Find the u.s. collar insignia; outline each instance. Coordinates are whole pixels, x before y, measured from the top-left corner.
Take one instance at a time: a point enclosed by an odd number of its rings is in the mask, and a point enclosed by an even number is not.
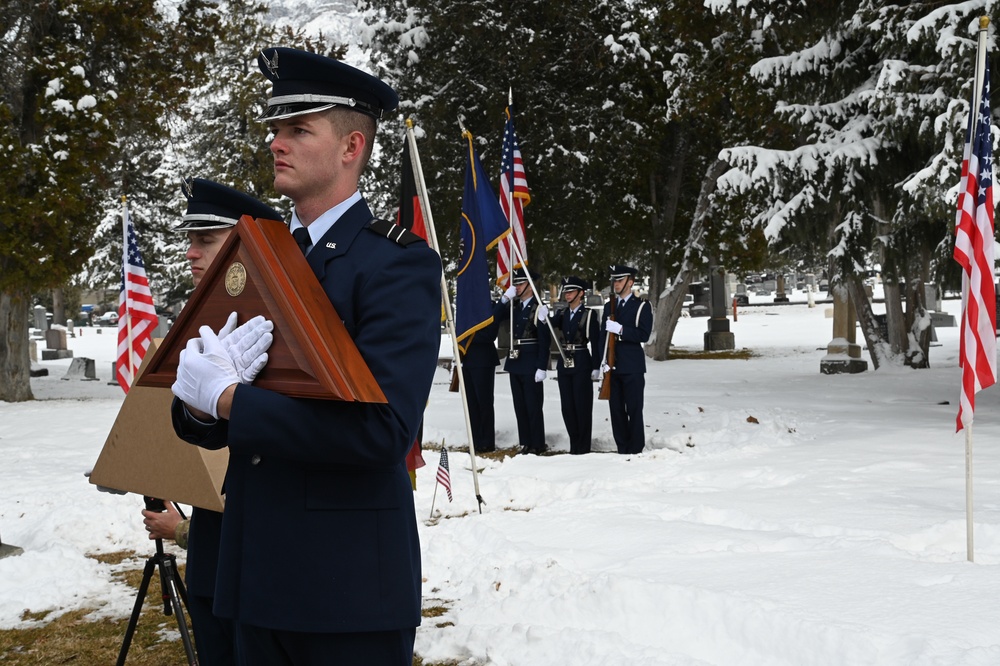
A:
[[[336,243],[331,242],[327,242],[329,243],[326,243],[326,247],[329,249],[336,249]]]
[[[279,58],[278,52],[276,51],[271,59],[268,59],[264,52],[262,50],[261,56],[268,70],[276,79],[279,78],[278,72]]]

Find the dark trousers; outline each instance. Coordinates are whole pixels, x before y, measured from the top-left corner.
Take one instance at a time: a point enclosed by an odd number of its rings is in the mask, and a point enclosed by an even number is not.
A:
[[[544,393],[542,382],[534,382],[534,375],[510,374],[509,375],[514,408],[517,424],[519,444],[526,451],[538,453],[543,452],[546,448],[545,444],[543,406]]]
[[[188,594],[187,606],[191,621],[198,661],[201,666],[235,666],[238,662],[236,652],[235,623],[231,620],[215,616],[212,610],[213,598]]]
[[[475,367],[463,366],[462,369],[468,403],[470,422],[475,452],[487,452],[495,450],[495,416],[494,407],[495,367]]]
[[[377,632],[337,633],[311,633],[273,630],[242,624],[239,628],[241,643],[242,666],[412,666],[415,628]]]
[[[619,454],[637,454],[644,450],[644,427],[642,415],[645,383],[644,374],[621,374],[612,370],[609,403],[611,427]]]
[[[562,414],[569,438],[571,454],[582,454],[591,452],[593,399],[593,384],[589,372],[584,368],[575,372],[559,372],[557,378],[559,388]]]

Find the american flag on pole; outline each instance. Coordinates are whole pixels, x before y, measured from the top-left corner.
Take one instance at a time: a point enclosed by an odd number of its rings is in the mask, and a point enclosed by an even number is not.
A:
[[[497,284],[505,288],[509,286],[510,271],[519,266],[517,256],[511,248],[511,242],[515,243],[524,261],[528,262],[523,208],[529,204],[531,199],[527,184],[522,157],[519,147],[510,105],[505,109],[506,121],[502,147],[500,189],[500,204],[509,223],[509,232],[501,237],[497,252]]]
[[[126,205],[123,211],[123,218],[125,246],[118,312],[118,354],[116,362],[116,374],[118,382],[127,394],[136,372],[142,361],[149,346],[151,335],[157,324],[158,320],[142,258],[137,243],[136,234]]]
[[[447,449],[442,448],[441,455],[439,462],[436,478],[437,483],[441,484],[445,488],[449,501],[453,500],[450,477]]]
[[[994,279],[994,213],[992,183],[993,174],[992,157],[989,70],[989,61],[987,56],[982,89],[974,91],[970,114],[959,190],[954,257],[963,269],[963,305],[961,322],[959,364],[962,369],[962,383],[959,409],[956,421],[956,432],[973,422],[976,393],[996,383],[996,297]]]

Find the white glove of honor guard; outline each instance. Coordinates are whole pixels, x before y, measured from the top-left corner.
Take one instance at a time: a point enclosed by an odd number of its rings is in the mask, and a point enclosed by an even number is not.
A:
[[[623,325],[618,322],[610,319],[605,323],[605,328],[609,333],[616,334],[620,334],[623,329]]]
[[[600,369],[596,369],[591,372],[591,377],[593,381],[600,381],[601,379],[601,371]]]
[[[600,368],[600,372],[602,375],[605,374],[611,370],[611,367],[606,363],[602,363],[601,367]]]
[[[547,371],[540,369],[536,370],[534,378],[535,382],[541,382],[545,380],[547,375]]]
[[[240,382],[237,370],[218,338],[208,326],[203,326],[198,330],[202,337],[189,340],[185,349],[181,351],[176,379],[171,388],[174,395],[189,406],[211,415],[214,419],[218,419],[217,405],[220,397],[227,388]]]
[[[259,315],[236,327],[237,313],[233,312],[219,333],[218,337],[233,363],[242,383],[249,385],[268,362],[267,350],[273,342],[273,323]]]
[[[539,323],[544,322],[547,316],[548,316],[549,310],[547,306],[541,303],[537,309],[537,320]]]
[[[516,287],[512,285],[506,289],[503,295],[504,302],[508,302],[513,300],[516,295]]]

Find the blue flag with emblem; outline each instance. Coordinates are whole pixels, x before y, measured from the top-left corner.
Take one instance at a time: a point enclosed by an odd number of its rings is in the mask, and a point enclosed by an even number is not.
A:
[[[492,323],[492,304],[490,290],[491,286],[486,257],[486,245],[492,240],[484,234],[484,220],[495,225],[497,219],[504,219],[498,200],[487,179],[473,144],[472,135],[466,132],[464,136],[469,144],[460,224],[461,252],[456,291],[456,337],[459,348],[464,354],[476,332]]]

